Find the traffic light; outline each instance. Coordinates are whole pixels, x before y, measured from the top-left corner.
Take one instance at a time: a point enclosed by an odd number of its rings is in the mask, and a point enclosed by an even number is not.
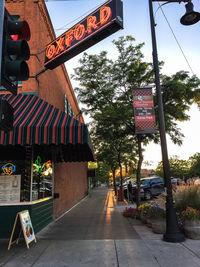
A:
[[[8,131],[12,130],[13,126],[13,110],[12,106],[5,100],[6,99],[0,98],[0,130],[7,131]]]
[[[30,39],[30,30],[29,26],[27,22],[18,20],[19,16],[14,15],[10,15],[5,8],[4,16],[3,35],[1,67],[1,83],[6,89],[14,94],[17,94],[18,81],[23,81],[28,80],[29,76],[29,68],[26,62],[30,57],[30,50],[27,41],[31,40]]]

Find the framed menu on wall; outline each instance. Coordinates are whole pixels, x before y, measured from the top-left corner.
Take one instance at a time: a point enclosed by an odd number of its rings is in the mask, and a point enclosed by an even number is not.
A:
[[[20,202],[20,197],[21,179],[21,175],[1,175],[0,178],[0,202]]]

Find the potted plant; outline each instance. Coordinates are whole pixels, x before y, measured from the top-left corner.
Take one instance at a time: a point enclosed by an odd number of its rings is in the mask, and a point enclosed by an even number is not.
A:
[[[183,221],[183,229],[186,236],[192,239],[200,239],[200,186],[195,184],[192,180],[189,180],[185,185],[181,185],[178,189],[174,194],[175,206]]]
[[[154,204],[153,202],[149,210],[147,215],[151,222],[152,231],[155,233],[161,234],[165,233],[166,227],[166,213],[165,209],[161,208],[159,204],[155,202]]]
[[[184,229],[185,235],[189,238],[199,240],[200,238],[200,210],[198,210],[188,206],[185,210],[181,212],[181,215],[184,221]]]
[[[148,203],[145,203],[139,206],[138,209],[139,217],[143,223],[147,223],[147,215],[149,210],[151,206],[151,203],[147,202]]]
[[[136,219],[138,216],[138,212],[136,208],[126,208],[123,212],[123,216],[126,217],[128,217]]]

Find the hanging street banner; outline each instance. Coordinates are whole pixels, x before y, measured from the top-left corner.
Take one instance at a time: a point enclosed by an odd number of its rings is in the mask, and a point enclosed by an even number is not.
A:
[[[109,0],[89,15],[46,46],[45,53],[45,61],[44,66],[48,69],[53,69],[80,53],[97,43],[114,33],[120,29],[123,29],[123,5],[121,0]]]
[[[135,126],[135,133],[138,134],[152,134],[157,132],[156,127],[155,115],[153,99],[152,90],[152,88],[140,88],[138,89],[134,89],[133,92],[133,104],[134,108]]]

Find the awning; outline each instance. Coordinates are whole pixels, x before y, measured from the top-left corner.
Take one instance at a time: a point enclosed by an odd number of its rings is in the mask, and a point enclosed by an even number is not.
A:
[[[64,161],[88,161],[93,160],[93,151],[91,142],[87,127],[86,125],[80,122],[71,116],[68,115],[52,105],[44,101],[36,95],[26,95],[20,94],[15,96],[10,94],[8,95],[3,95],[3,98],[7,100],[11,104],[14,109],[14,119],[13,130],[8,132],[0,131],[0,145],[19,145],[23,146],[30,145],[35,145],[44,146],[42,145],[57,146],[63,155]],[[73,153],[73,158],[68,154]]]

